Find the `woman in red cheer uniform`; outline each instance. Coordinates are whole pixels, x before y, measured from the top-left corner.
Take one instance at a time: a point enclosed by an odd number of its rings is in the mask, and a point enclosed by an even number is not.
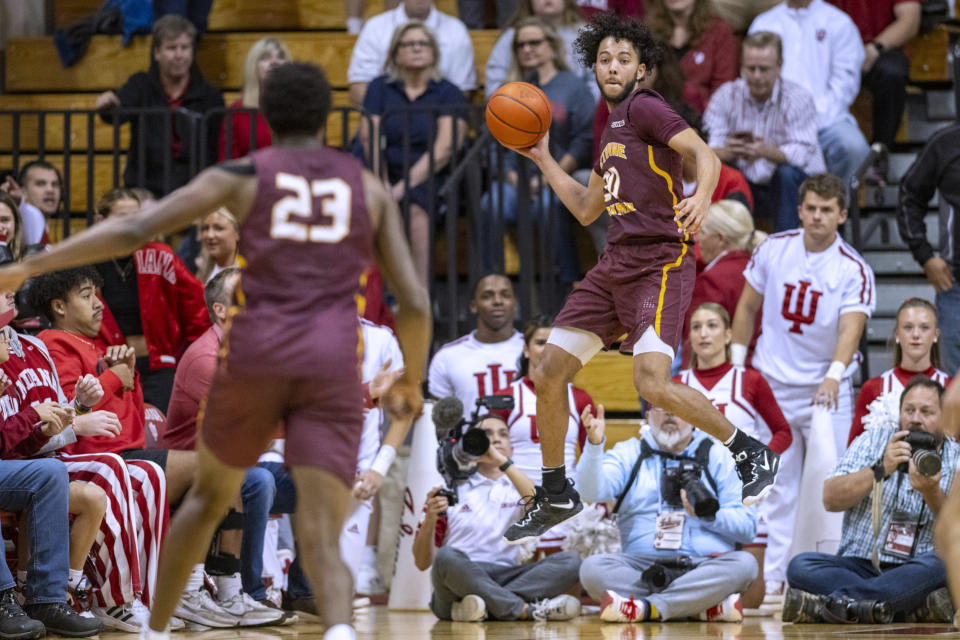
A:
[[[776,453],[782,454],[792,442],[792,432],[767,382],[758,371],[730,365],[729,347],[732,337],[730,316],[724,307],[716,303],[706,302],[695,308],[690,321],[689,342],[692,348],[691,367],[680,372],[674,380],[699,390],[739,429],[765,443]],[[765,596],[765,586],[763,572],[764,551],[766,544],[766,529],[762,502],[758,511],[757,538],[744,548],[756,557],[760,570],[756,579],[743,595],[743,607],[757,608]]]
[[[938,328],[936,310],[933,304],[923,298],[908,298],[898,309],[896,325],[893,334],[895,345],[894,368],[888,370],[864,383],[856,400],[855,411],[848,439],[848,447],[864,430],[863,419],[869,412],[868,406],[877,398],[884,394],[894,394],[897,403],[906,384],[912,377],[922,374],[946,387],[951,380],[950,376],[940,369],[940,353],[938,341],[940,332]]]

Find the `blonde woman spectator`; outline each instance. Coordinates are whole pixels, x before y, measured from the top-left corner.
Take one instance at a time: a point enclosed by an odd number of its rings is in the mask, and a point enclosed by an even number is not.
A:
[[[700,252],[697,277],[684,325],[683,335],[687,341],[683,345],[682,355],[685,366],[689,361],[691,350],[688,338],[692,311],[705,302],[719,303],[731,317],[735,312],[745,281],[743,273],[753,251],[766,237],[766,233],[756,230],[749,210],[737,200],[719,200],[710,206],[701,230],[697,235]],[[755,328],[750,348],[755,344],[759,325],[759,321]]]
[[[18,261],[23,257],[26,247],[22,222],[16,200],[4,191],[0,190],[0,243],[5,244],[14,260]]]
[[[385,74],[373,79],[366,92],[362,109],[370,118],[371,127],[360,127],[360,135],[364,150],[370,150],[370,139],[383,141],[371,160],[374,172],[386,179],[394,197],[409,213],[410,242],[416,269],[422,282],[426,282],[429,262],[429,226],[432,215],[437,211],[435,196],[442,184],[444,169],[455,148],[454,124],[458,118],[449,111],[438,113],[419,109],[408,115],[396,111],[410,107],[456,107],[464,104],[463,95],[455,85],[441,76],[440,47],[432,30],[420,22],[410,22],[398,28],[392,36],[384,69]],[[431,175],[430,154],[434,158]],[[382,117],[389,112],[395,113],[392,117]]]
[[[237,262],[239,241],[239,225],[237,220],[228,209],[222,207],[204,217],[200,227],[200,236],[202,244],[201,254],[198,258],[198,268],[197,277],[202,282],[207,283],[218,273],[227,267],[236,266]]]
[[[517,11],[506,30],[499,37],[490,53],[485,70],[485,92],[487,99],[497,89],[506,82],[514,52],[513,47],[517,25],[522,21],[533,16],[538,18],[556,30],[563,42],[566,62],[567,66],[583,80],[584,84],[591,92],[594,100],[599,99],[599,90],[594,79],[592,70],[581,65],[574,44],[579,30],[584,24],[575,0],[520,0]]]
[[[244,67],[244,78],[241,98],[230,104],[230,108],[259,108],[260,86],[269,71],[284,62],[291,60],[291,54],[285,43],[275,37],[265,37],[256,42],[250,49],[247,55]],[[229,124],[225,118],[220,134],[218,158],[221,162],[227,158],[236,158],[245,156],[252,150],[270,146],[271,142],[271,134],[265,119],[260,113],[256,113],[256,123],[253,131],[255,144],[251,144],[251,113],[242,111],[232,113]],[[231,135],[231,149],[228,157],[226,150],[227,126],[232,126]]]

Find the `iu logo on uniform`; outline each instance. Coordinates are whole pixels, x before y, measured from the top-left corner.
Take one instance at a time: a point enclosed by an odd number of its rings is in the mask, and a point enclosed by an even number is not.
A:
[[[487,371],[479,372],[473,374],[477,382],[478,388],[478,396],[481,397],[491,394],[495,394],[510,387],[516,375],[516,370],[503,369],[503,378],[501,378],[501,364],[488,364]],[[491,383],[489,392],[487,386],[488,382],[488,376]]]
[[[792,323],[788,331],[795,333],[803,334],[801,324],[812,324],[815,319],[819,299],[824,293],[810,289],[811,282],[800,280],[799,287],[791,283],[785,283],[785,292],[782,309],[782,316]],[[796,301],[793,305],[793,310],[790,309],[794,292],[798,289]],[[809,306],[806,300],[808,289],[811,296]],[[808,307],[808,312],[804,313],[804,307]]]

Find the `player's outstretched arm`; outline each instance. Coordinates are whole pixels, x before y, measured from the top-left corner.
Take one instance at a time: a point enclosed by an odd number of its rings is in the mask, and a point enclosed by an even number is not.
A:
[[[33,254],[20,263],[0,270],[0,290],[16,291],[25,279],[43,273],[102,261],[131,254],[155,236],[169,234],[184,228],[196,219],[222,205],[235,205],[231,209],[242,218],[248,211],[237,211],[236,196],[243,191],[245,180],[255,184],[255,179],[234,174],[214,167],[204,171],[186,185],[178,189],[137,215],[110,218],[51,247],[49,251]]]
[[[403,377],[393,385],[384,400],[384,405],[395,420],[414,417],[419,413],[422,397],[419,388],[427,358],[432,327],[432,318],[428,292],[416,275],[409,247],[398,208],[380,181],[371,172],[365,171],[363,175],[366,200],[375,229],[374,248],[378,263],[385,279],[397,298],[399,305],[395,324],[397,336],[404,357],[405,369]]]
[[[697,187],[694,195],[681,201],[675,208],[680,221],[687,233],[695,233],[699,231],[708,209],[719,179],[721,164],[716,154],[691,127],[673,136],[668,142],[669,147],[682,155],[684,163],[695,163]]]
[[[565,171],[549,152],[549,132],[533,147],[523,149],[509,147],[514,151],[534,161],[560,200],[584,227],[597,219],[604,210],[603,189],[603,181],[595,172],[591,172],[589,183],[585,186],[581,184]]]

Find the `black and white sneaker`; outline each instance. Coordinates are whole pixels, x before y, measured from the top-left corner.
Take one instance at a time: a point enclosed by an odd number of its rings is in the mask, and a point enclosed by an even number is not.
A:
[[[779,468],[780,456],[759,441],[738,430],[734,440],[729,447],[734,457],[738,474],[742,482],[742,503],[747,506],[755,504],[763,500],[773,488]]]
[[[571,480],[567,479],[567,483],[562,493],[554,495],[546,493],[542,487],[536,486],[534,495],[526,501],[526,511],[522,519],[508,527],[503,536],[505,542],[512,545],[524,543],[537,538],[558,524],[573,517],[581,511],[583,507],[579,494],[574,488]]]

